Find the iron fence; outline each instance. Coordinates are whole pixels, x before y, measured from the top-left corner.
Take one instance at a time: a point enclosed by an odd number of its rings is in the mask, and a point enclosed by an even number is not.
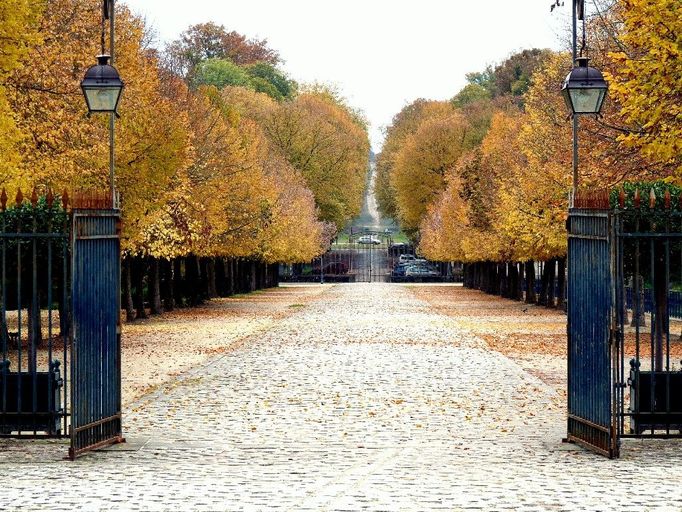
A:
[[[680,324],[676,325],[678,332],[671,332],[671,320],[680,315],[679,293],[670,289],[682,280],[682,213],[668,210],[654,214],[637,209],[618,211],[614,216],[614,232],[617,243],[615,263],[616,280],[614,321],[618,338],[618,352],[616,361],[617,375],[615,384],[618,415],[618,432],[620,437],[682,437],[682,346]]]
[[[3,192],[0,214],[0,260],[1,274],[0,341],[2,348],[0,359],[0,437],[59,437],[67,435],[69,414],[70,320],[69,260],[70,256],[68,218],[63,208],[56,204],[52,195],[39,201],[34,192],[30,203],[24,203],[20,192],[16,197],[16,206],[7,208],[7,195]]]

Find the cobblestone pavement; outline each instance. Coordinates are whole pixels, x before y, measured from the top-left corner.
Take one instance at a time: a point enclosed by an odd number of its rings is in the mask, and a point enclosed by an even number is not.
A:
[[[0,510],[64,509],[225,510],[519,510],[682,510],[682,450],[678,442],[628,442],[621,460],[611,461],[563,443],[564,411],[556,391],[501,354],[489,350],[483,341],[455,326],[452,318],[439,314],[400,285],[337,285],[280,322],[269,333],[256,335],[247,343],[144,398],[125,416],[129,444],[92,454],[72,463],[59,460],[64,448],[50,443],[3,443],[0,458]]]

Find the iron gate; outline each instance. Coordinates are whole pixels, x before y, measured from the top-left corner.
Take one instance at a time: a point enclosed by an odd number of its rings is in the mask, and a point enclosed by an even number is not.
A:
[[[3,189],[0,199],[0,414],[0,437],[31,438],[43,437],[54,438],[69,437],[71,441],[69,454],[72,459],[89,450],[121,440],[120,307],[119,210],[111,209],[111,200],[95,195],[77,197],[74,203],[95,208],[108,204],[108,209],[67,209],[69,200],[65,192],[58,202],[51,193],[40,199],[34,190],[29,202],[18,192],[15,205],[7,207],[7,195]]]
[[[615,421],[613,392],[615,381],[612,372],[612,352],[617,345],[612,335],[611,324],[613,311],[612,304],[613,287],[612,270],[611,218],[609,210],[584,209],[574,208],[569,211],[568,232],[568,349],[567,358],[568,400],[567,423],[568,439],[610,457],[618,457],[618,442],[615,430]]]
[[[618,357],[615,362],[620,385],[617,393],[618,432],[620,437],[660,437],[665,438],[682,437],[682,364],[679,359],[682,352],[682,320],[672,307],[675,297],[673,289],[682,286],[682,212],[671,210],[670,195],[666,195],[664,208],[652,214],[653,207],[645,209],[635,201],[635,208],[621,208],[614,217],[615,233],[618,247],[616,301],[616,325],[620,338]],[[671,335],[671,324],[677,331]]]
[[[120,216],[118,210],[74,210],[72,216],[72,263],[73,273],[72,296],[73,320],[71,377],[72,383],[72,406],[70,458],[74,458],[86,451],[123,441],[121,424],[120,293]]]

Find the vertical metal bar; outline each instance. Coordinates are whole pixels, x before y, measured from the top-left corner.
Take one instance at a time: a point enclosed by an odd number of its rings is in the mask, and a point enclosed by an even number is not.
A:
[[[635,362],[634,369],[636,385],[634,391],[636,397],[630,396],[630,409],[635,415],[634,423],[637,424],[640,411],[641,398],[640,349],[640,326],[644,313],[642,309],[642,294],[643,290],[639,290],[641,285],[643,288],[643,276],[641,275],[640,262],[641,255],[640,242],[640,238],[635,238],[635,281],[634,285],[635,317]],[[639,233],[640,227],[640,221],[639,212],[637,210],[635,220],[635,231]]]
[[[651,350],[650,365],[651,363],[650,374],[650,404],[651,412],[655,412],[655,373],[657,370],[655,363],[656,356],[655,337],[657,335],[655,325],[658,320],[658,314],[655,305],[651,309],[651,337],[650,335]],[[649,250],[650,254],[650,276],[652,286],[655,286],[655,242],[653,238],[650,238]],[[653,436],[655,428],[654,426],[655,420],[655,416],[651,426],[651,433]]]
[[[37,214],[36,207],[31,208],[32,220],[32,232],[34,236],[31,241],[32,251],[32,266],[31,313],[28,319],[31,328],[28,330],[29,334],[30,360],[29,361],[32,383],[32,414],[33,434],[36,435],[37,420],[36,416],[37,410],[37,389],[38,385],[37,350],[37,341],[43,333],[36,332],[41,323],[40,320],[40,306],[38,298],[37,256],[37,240],[35,236],[37,232]]]
[[[69,415],[73,413],[73,394],[71,391],[75,386],[73,362],[68,356],[68,344],[71,337],[72,328],[70,315],[69,286],[69,274],[68,270],[71,263],[70,258],[70,249],[71,239],[74,235],[70,227],[69,216],[65,210],[65,216],[63,224],[63,233],[70,235],[62,238],[62,287],[61,310],[60,315],[64,314],[65,318],[60,318],[60,333],[62,338],[64,367],[63,368],[65,384],[63,391],[64,409],[65,413],[64,418],[64,432],[68,432],[68,427]]]
[[[21,330],[22,324],[21,284],[21,275],[22,271],[21,264],[21,240],[18,235],[17,240],[17,301],[18,323],[18,328],[17,341],[18,345],[17,356],[17,370],[18,374],[17,379],[17,411],[20,417],[23,411],[22,396],[22,334]],[[17,209],[19,213],[17,227],[17,234],[21,233],[21,206],[17,204]],[[21,424],[17,433],[21,434]]]
[[[579,117],[574,113],[572,123],[572,188],[571,201],[574,202],[578,187],[578,141]],[[577,57],[577,5],[576,0],[572,0],[572,61],[575,62]]]
[[[53,429],[55,416],[53,415],[57,413],[56,406],[54,399],[53,380],[52,375],[55,369],[53,366],[53,352],[52,329],[52,266],[53,262],[52,257],[52,240],[48,235],[47,242],[47,304],[48,314],[47,318],[48,346],[48,401],[47,399],[49,414],[49,433],[54,434]],[[48,205],[48,217],[47,232],[49,236],[52,232],[52,219],[53,213],[51,205]]]
[[[662,324],[665,330],[666,356],[665,362],[666,384],[666,434],[670,435],[670,346],[670,324],[669,320],[670,316],[670,240],[667,236],[664,241],[665,255],[665,286],[666,306],[665,317]],[[665,231],[669,234],[669,211],[666,220]]]
[[[2,344],[2,391],[2,411],[3,415],[1,424],[6,421],[7,405],[7,377],[9,361],[8,360],[8,342],[7,338],[8,334],[7,311],[6,310],[7,298],[6,287],[7,283],[6,274],[6,238],[2,238],[2,279],[1,283],[2,289],[2,299],[0,325]],[[0,214],[2,217],[2,234],[6,234],[6,214],[4,210]]]

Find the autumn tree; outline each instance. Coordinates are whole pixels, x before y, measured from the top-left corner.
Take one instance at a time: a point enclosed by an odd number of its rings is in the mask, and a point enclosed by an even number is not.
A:
[[[395,167],[391,175],[391,185],[395,191],[397,210],[401,226],[408,233],[415,234],[428,207],[444,190],[447,171],[454,166],[467,149],[471,148],[468,136],[471,128],[462,114],[450,107],[450,111],[428,119],[421,123],[415,133],[407,137],[395,158]]]
[[[194,86],[208,85],[216,87],[220,89],[227,86],[235,86],[250,87],[251,81],[249,74],[239,66],[227,59],[220,59],[215,58],[208,59],[197,64],[192,82]]]
[[[376,157],[376,179],[375,188],[377,201],[379,209],[385,217],[397,219],[398,215],[395,197],[396,193],[391,183],[391,176],[395,167],[395,158],[407,138],[416,132],[422,122],[429,117],[448,113],[452,110],[445,102],[431,101],[419,99],[404,107],[394,118],[391,124],[384,131],[385,138],[382,150]]]
[[[253,64],[260,62],[276,65],[280,62],[279,54],[269,47],[266,40],[249,39],[234,31],[229,31],[222,25],[209,22],[193,25],[182,33],[178,39],[168,44],[165,50],[165,65],[178,75],[191,80],[194,74],[195,68],[202,62],[213,59],[227,60],[239,66]]]
[[[227,87],[221,93],[224,102],[240,120],[252,122],[257,127],[260,144],[259,161],[262,166],[264,179],[271,189],[267,212],[260,238],[258,253],[265,260],[271,262],[278,261],[286,263],[307,261],[320,254],[328,244],[327,230],[322,222],[318,222],[318,213],[313,194],[306,184],[301,172],[290,164],[283,153],[267,136],[266,129],[273,115],[282,107],[268,95],[239,87]]]
[[[49,0],[37,30],[42,42],[32,47],[25,59],[28,64],[15,71],[8,80],[9,100],[20,128],[26,135],[19,146],[22,156],[21,165],[8,184],[16,186],[50,188],[57,190],[85,188],[108,188],[108,143],[106,119],[96,116],[88,118],[80,87],[82,76],[100,50],[97,45],[101,24],[101,13],[98,7],[73,0]],[[154,210],[162,206],[165,194],[177,173],[182,172],[189,158],[189,142],[186,119],[161,93],[159,87],[159,68],[154,54],[145,48],[146,33],[143,21],[120,5],[118,13],[117,47],[120,52],[116,64],[126,82],[125,99],[120,106],[121,119],[116,123],[116,186],[125,198],[123,209],[124,248],[134,248],[144,224]]]
[[[321,220],[331,222],[341,229],[360,212],[368,167],[369,144],[366,126],[360,117],[333,93],[327,90],[317,88],[303,92],[290,102],[286,102],[278,109],[273,112],[266,124],[265,130],[270,140],[282,153],[289,164],[300,171],[308,187],[313,193],[319,210]]]
[[[617,4],[623,24],[619,37],[620,47],[609,53],[616,67],[609,73],[610,83],[610,94],[621,106],[620,114],[631,128],[619,138],[626,144],[640,149],[646,158],[663,164],[676,174],[678,180],[682,174],[682,19],[679,0],[620,0]]]
[[[20,158],[17,146],[21,133],[16,125],[6,92],[6,81],[12,73],[23,65],[25,56],[29,51],[30,47],[38,42],[38,35],[36,31],[36,23],[39,18],[42,6],[27,0],[8,0],[0,3],[0,134],[0,182],[4,183],[8,182],[16,171]]]

